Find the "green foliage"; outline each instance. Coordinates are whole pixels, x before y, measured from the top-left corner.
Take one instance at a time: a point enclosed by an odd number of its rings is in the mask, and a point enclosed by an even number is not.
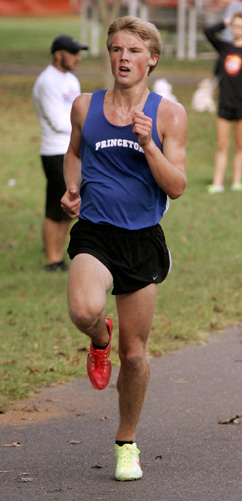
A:
[[[51,44],[55,36],[61,33],[69,34],[80,40],[82,24],[79,15],[74,15],[68,17],[40,18],[42,17],[18,18],[0,18],[0,30],[1,34],[0,55],[1,64],[14,65],[21,66],[22,64],[36,66],[48,64]],[[186,69],[197,72],[200,69],[206,70],[212,63],[205,60],[197,60],[196,62],[182,61],[176,61],[176,67],[178,71],[184,70],[184,63]],[[162,65],[165,64],[166,69],[174,69],[174,59],[162,56]],[[170,44],[171,37],[170,33],[166,31],[161,32],[164,45]],[[105,47],[105,36],[102,25],[100,23],[100,35],[99,37],[100,47]],[[89,58],[88,66],[90,69],[90,65],[95,68],[101,69],[100,60],[94,57],[92,63]],[[91,38],[91,21],[88,19],[87,30],[87,35],[89,46]],[[174,33],[172,36],[172,43],[175,48],[176,45],[176,37]],[[206,45],[206,49],[211,51],[211,46],[205,41]],[[84,52],[82,64],[86,65],[86,58]]]
[[[40,130],[31,100],[31,91],[36,77],[28,71],[20,75],[11,74],[1,75],[0,90],[2,95],[0,144],[2,165],[1,172],[1,231],[0,252],[1,294],[0,311],[1,315],[0,354],[0,409],[6,408],[11,399],[24,398],[45,385],[60,384],[86,374],[85,360],[89,342],[72,324],[68,315],[66,297],[67,273],[51,273],[44,272],[44,256],[42,250],[41,233],[45,196],[45,181],[39,158]],[[210,72],[210,63],[186,63],[182,65],[168,59],[162,67],[162,61],[156,74],[163,70],[163,77],[188,77],[183,85],[174,85],[173,92],[186,108],[189,122],[187,146],[187,164],[188,184],[184,195],[176,201],[171,201],[170,208],[162,223],[173,260],[172,272],[159,288],[157,307],[149,344],[150,355],[157,356],[191,343],[198,343],[206,341],[206,333],[219,330],[231,324],[238,324],[242,322],[241,305],[242,271],[241,266],[241,204],[242,194],[230,192],[231,162],[226,175],[224,194],[211,196],[206,194],[206,185],[212,178],[215,147],[215,116],[207,113],[195,113],[191,111],[191,96],[196,87],[188,82],[194,75],[194,68],[202,78]],[[114,335],[112,347],[112,363],[118,365],[118,323],[114,298],[108,294],[107,310],[114,322]],[[81,66],[83,72],[81,79],[83,91],[92,91],[101,84],[82,68],[93,69],[93,61],[86,59]],[[33,20],[40,49],[44,51],[49,42],[42,40],[43,30],[39,36],[40,20]],[[28,52],[21,39],[22,34],[11,50],[24,50],[24,60],[28,60]],[[15,25],[24,27],[26,20],[17,20]],[[13,40],[17,40],[16,27],[10,33]],[[96,68],[101,67],[101,62],[97,59]],[[10,180],[16,180],[12,187]],[[56,32],[62,31],[58,25]]]
[[[48,18],[23,18],[1,18],[0,23],[1,39],[2,41],[0,49],[0,59],[2,63],[15,63],[19,65],[24,64],[39,64],[47,62],[51,45],[53,38],[61,33],[69,33],[78,38],[79,38],[80,24],[78,17],[69,18],[65,19],[60,17],[56,19]]]

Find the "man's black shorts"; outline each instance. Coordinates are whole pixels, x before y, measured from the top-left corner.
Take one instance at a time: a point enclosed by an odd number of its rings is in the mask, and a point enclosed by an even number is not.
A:
[[[152,227],[139,230],[129,230],[110,225],[101,225],[80,219],[72,228],[70,234],[71,237],[68,249],[70,259],[81,253],[88,253],[95,257],[107,267],[113,276],[113,287],[112,294],[115,295],[126,293],[138,290],[152,283],[160,283],[165,279],[171,268],[171,261],[169,249],[167,248],[163,230],[159,224]]]
[[[220,103],[219,105],[218,112],[218,117],[225,119],[229,121],[235,121],[242,120],[242,107],[229,107],[224,105]]]
[[[64,155],[56,155],[52,156],[41,156],[42,163],[45,174],[47,179],[46,196],[46,204],[45,213],[46,217],[57,221],[64,220],[69,220],[71,219],[68,214],[65,213],[61,207],[60,201],[62,197],[66,190],[63,172],[63,165]]]

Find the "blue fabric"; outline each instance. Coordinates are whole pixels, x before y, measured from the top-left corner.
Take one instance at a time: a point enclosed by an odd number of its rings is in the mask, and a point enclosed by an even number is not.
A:
[[[93,93],[88,113],[82,131],[81,153],[82,163],[82,174],[80,218],[100,224],[109,224],[128,229],[139,229],[155,225],[160,221],[167,207],[168,197],[157,185],[152,175],[143,151],[138,142],[138,137],[133,133],[131,125],[123,126],[116,126],[109,123],[104,114],[103,109],[104,96],[106,91],[98,91]],[[161,97],[154,93],[150,92],[143,110],[145,114],[153,119],[152,137],[158,147],[163,149],[156,128],[157,112]]]

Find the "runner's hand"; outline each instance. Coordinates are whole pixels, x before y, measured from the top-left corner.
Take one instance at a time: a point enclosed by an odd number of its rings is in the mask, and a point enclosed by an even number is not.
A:
[[[145,147],[152,139],[152,120],[151,118],[147,116],[142,112],[135,111],[133,114],[132,119],[132,125],[133,131],[137,136],[138,134],[138,140],[139,144],[141,147]]]
[[[79,188],[75,185],[70,185],[66,192],[64,194],[61,200],[61,206],[64,211],[72,218],[74,219],[74,218],[78,217],[80,209],[81,201],[80,195],[79,192]]]

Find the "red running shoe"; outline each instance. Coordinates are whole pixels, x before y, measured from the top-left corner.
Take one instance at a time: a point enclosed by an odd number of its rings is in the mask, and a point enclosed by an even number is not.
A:
[[[95,389],[101,390],[105,388],[108,384],[110,379],[111,373],[111,362],[108,358],[110,353],[113,324],[111,319],[107,317],[105,320],[108,330],[110,337],[108,345],[105,349],[93,349],[93,344],[91,341],[90,351],[87,356],[87,372],[90,380]]]

